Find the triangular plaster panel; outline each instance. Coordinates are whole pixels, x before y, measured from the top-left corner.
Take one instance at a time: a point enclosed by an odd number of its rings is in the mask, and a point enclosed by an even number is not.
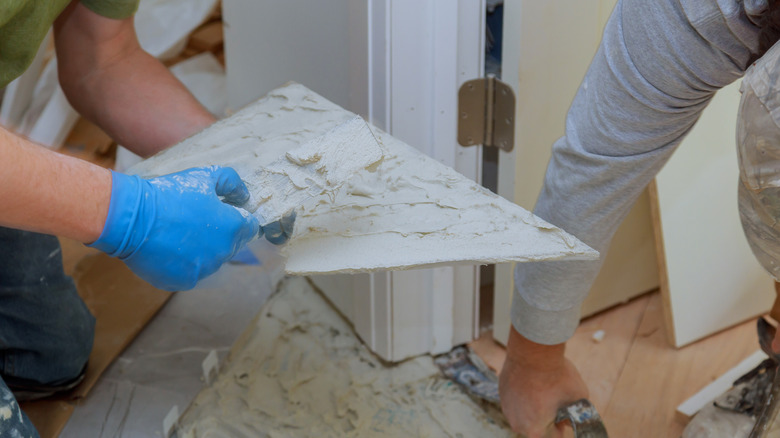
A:
[[[292,274],[313,274],[374,271],[459,263],[478,264],[566,259],[595,259],[599,254],[572,236],[534,216],[522,208],[496,195],[444,165],[376,128],[371,127],[385,151],[385,158],[375,172],[359,171],[338,193],[312,198],[298,208],[294,234],[282,251],[287,257],[286,271]],[[326,133],[355,115],[298,84],[290,84],[277,89],[228,118],[131,168],[129,172],[145,176],[157,176],[193,167],[212,165],[232,166],[249,183],[258,170],[280,158],[289,150]]]

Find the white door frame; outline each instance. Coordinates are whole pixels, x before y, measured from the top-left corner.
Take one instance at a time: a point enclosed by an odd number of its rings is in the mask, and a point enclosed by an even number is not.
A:
[[[464,81],[483,76],[485,0],[368,0],[368,42],[368,119],[377,126],[474,180],[481,180],[482,147],[462,148],[457,143],[457,90]],[[479,270],[475,265],[380,273],[354,277],[353,321],[359,334],[379,354],[387,360],[399,360],[419,354],[444,352],[459,344],[473,340],[478,335],[479,295]]]

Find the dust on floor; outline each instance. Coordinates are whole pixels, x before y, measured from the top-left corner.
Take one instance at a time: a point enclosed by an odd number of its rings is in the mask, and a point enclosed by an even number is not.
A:
[[[282,282],[277,293],[270,299],[234,346],[215,383],[201,391],[180,421],[179,437],[300,437],[317,436],[360,437],[513,437],[496,408],[484,407],[471,399],[451,382],[442,377],[430,356],[423,356],[394,365],[384,363],[369,351],[355,335],[352,328],[304,278],[289,278]]]

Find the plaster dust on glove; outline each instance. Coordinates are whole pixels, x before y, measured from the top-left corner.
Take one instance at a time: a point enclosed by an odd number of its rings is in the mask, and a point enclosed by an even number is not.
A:
[[[378,138],[384,157],[373,167],[352,172],[340,168],[359,159],[373,160],[362,136],[351,145],[344,145],[360,152],[358,158],[332,144],[324,144],[319,162],[309,162],[317,156],[296,150],[357,117],[301,85],[292,83],[272,91],[265,97],[199,133],[133,167],[129,171],[146,177],[161,175],[193,167],[217,165],[234,167],[249,188],[253,199],[247,207],[280,211],[287,207],[272,206],[286,199],[271,197],[263,207],[258,202],[268,197],[263,169],[296,169],[319,175],[315,168],[320,164],[329,170],[322,184],[330,188],[327,178],[350,177],[339,189],[318,194],[296,206],[297,218],[292,236],[282,250],[287,259],[286,272],[296,275],[367,272],[459,263],[476,264],[554,260],[597,259],[598,253],[571,235],[535,216],[521,207],[491,192],[445,165],[373,126],[370,131]],[[296,190],[307,193],[307,183],[291,177]]]

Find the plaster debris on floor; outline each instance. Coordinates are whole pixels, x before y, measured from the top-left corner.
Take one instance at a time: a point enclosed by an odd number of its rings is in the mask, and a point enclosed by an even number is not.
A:
[[[203,389],[180,420],[179,437],[298,437],[321,436],[357,437],[513,437],[495,408],[484,408],[441,375],[430,356],[423,356],[395,365],[385,364],[369,351],[355,335],[352,328],[304,278],[287,278],[234,346],[215,383]]]
[[[748,438],[756,422],[757,417],[762,413],[766,400],[771,391],[774,374],[777,368],[771,359],[767,359],[735,381],[733,387],[702,408],[692,419],[683,432],[682,438]],[[774,418],[764,436],[773,437],[780,436],[780,423]]]
[[[357,172],[337,193],[325,193],[300,204],[293,237],[283,250],[287,257],[286,272],[298,275],[321,273],[366,272],[391,269],[405,269],[457,262],[470,263],[488,263],[561,259],[596,259],[598,253],[567,233],[536,217],[526,210],[487,190],[448,167],[376,128],[371,129],[385,149],[385,156],[374,173],[366,169]],[[129,172],[149,177],[206,165],[233,166],[253,190],[253,198],[262,199],[257,182],[258,169],[266,168],[292,150],[315,139],[356,116],[298,84],[291,84],[272,91],[265,97],[177,145],[131,168]]]

